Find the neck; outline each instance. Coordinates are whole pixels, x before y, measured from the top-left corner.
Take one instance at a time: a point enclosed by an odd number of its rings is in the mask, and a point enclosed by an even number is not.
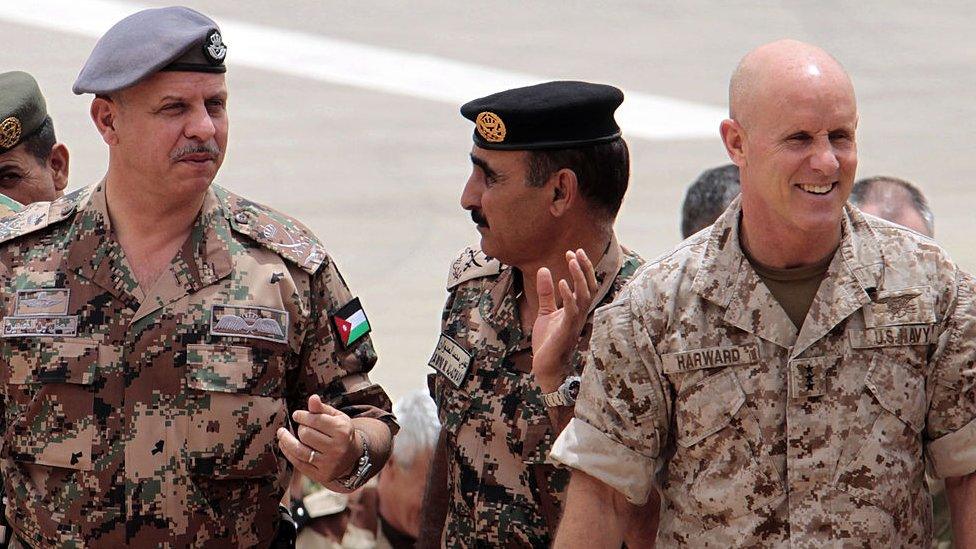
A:
[[[538,309],[538,300],[536,278],[538,270],[543,267],[548,268],[551,273],[556,290],[555,294],[557,305],[561,305],[561,296],[558,290],[559,280],[566,279],[573,286],[566,258],[566,252],[582,248],[595,267],[600,261],[613,235],[612,226],[606,225],[585,224],[589,231],[575,231],[558,240],[556,245],[550,246],[546,254],[537,258],[533,261],[514,266],[522,273],[524,293],[520,303],[523,313],[523,327],[531,327]],[[530,318],[533,320],[525,326],[525,318]]]
[[[743,248],[753,260],[764,266],[781,269],[807,266],[815,264],[834,252],[840,243],[842,232],[840,219],[833,227],[822,231],[800,233],[793,230],[770,230],[769,225],[759,220],[751,219],[746,215],[742,215],[740,230],[740,241]]]
[[[185,196],[171,197],[153,192],[146,192],[138,186],[132,184],[132,179],[113,175],[110,171],[105,180],[106,201],[113,230],[120,241],[137,241],[151,245],[155,243],[163,244],[189,232],[203,204],[206,192],[190,197]]]

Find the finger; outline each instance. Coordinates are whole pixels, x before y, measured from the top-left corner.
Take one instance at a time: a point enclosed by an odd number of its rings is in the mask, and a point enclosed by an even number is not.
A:
[[[559,280],[559,290],[562,297],[564,314],[573,319],[578,313],[578,308],[574,298],[573,293],[569,286],[569,283],[564,279]]]
[[[578,249],[576,255],[576,256],[579,261],[583,271],[586,276],[589,288],[592,294],[598,290],[599,286],[595,273],[595,269],[589,257],[583,249]]]
[[[308,410],[311,412],[325,414],[334,416],[339,415],[345,415],[344,413],[329,405],[324,403],[319,395],[314,394],[309,397],[308,402],[309,406]]]
[[[584,308],[583,305],[588,306],[590,298],[590,292],[587,281],[579,262],[575,258],[570,264],[570,274],[573,279],[573,288],[575,295],[575,300],[579,308]]]
[[[325,414],[315,414],[307,411],[299,410],[293,413],[293,420],[300,425],[308,426],[322,433],[327,436],[347,436],[352,429],[349,418],[343,414],[342,416],[332,416]]]
[[[334,445],[334,439],[331,437],[313,428],[300,424],[296,430],[297,437],[300,442],[311,449],[321,454]]]
[[[545,315],[550,314],[556,311],[556,301],[551,272],[546,267],[542,267],[537,272],[537,294],[539,302],[539,306],[538,315]]]
[[[280,427],[276,433],[279,447],[287,459],[296,467],[309,466],[308,462],[312,449],[307,447],[289,431]]]

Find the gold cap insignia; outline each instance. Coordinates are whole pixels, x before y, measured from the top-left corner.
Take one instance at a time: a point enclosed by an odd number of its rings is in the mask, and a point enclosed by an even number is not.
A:
[[[505,125],[499,116],[491,112],[486,111],[480,113],[476,119],[476,129],[483,139],[491,143],[503,142],[506,135],[506,129]]]
[[[0,147],[7,149],[13,146],[20,140],[22,129],[21,122],[15,117],[9,117],[0,122]]]

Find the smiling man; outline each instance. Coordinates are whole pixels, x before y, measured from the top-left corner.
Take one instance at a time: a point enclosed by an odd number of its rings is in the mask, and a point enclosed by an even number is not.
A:
[[[556,547],[619,547],[623,526],[607,509],[644,501],[656,489],[662,494],[658,541],[661,545],[698,547],[833,546],[926,547],[931,541],[931,501],[925,485],[925,466],[945,481],[958,543],[967,548],[976,544],[976,335],[974,284],[934,242],[902,227],[865,216],[846,204],[857,166],[857,109],[852,83],[840,64],[822,49],[785,39],[749,52],[734,73],[730,87],[731,117],[720,125],[729,158],[740,168],[741,195],[712,226],[642,269],[612,304],[597,311],[575,416],[555,443],[551,457],[574,469]],[[552,360],[537,351],[535,361]]]
[[[585,320],[567,338],[568,361],[546,368],[532,368],[533,329],[539,314],[547,314],[548,301],[557,299],[552,280],[586,294],[584,320],[598,304],[609,302],[643,261],[617,242],[613,226],[629,180],[629,153],[613,114],[624,98],[621,91],[611,86],[582,82],[552,82],[504,91],[469,102],[460,108],[463,116],[475,123],[470,159],[473,168],[461,195],[461,206],[469,211],[481,238],[479,248],[467,248],[453,264],[448,279],[449,298],[442,316],[442,332],[429,365],[436,370],[430,379],[443,427],[430,476],[422,535],[424,546],[471,547],[477,546],[546,547],[551,543],[564,501],[569,471],[555,468],[546,458],[553,440],[571,416],[589,330]]]
[[[61,196],[68,180],[69,154],[65,145],[56,141],[53,122],[46,109],[46,102],[34,78],[25,72],[12,71],[0,74],[0,215],[13,211],[19,211],[22,205],[40,201],[51,201]]]
[[[75,93],[94,93],[89,113],[110,152],[104,180],[53,202],[33,204],[17,214],[0,240],[2,335],[0,342],[4,440],[2,466],[8,522],[14,527],[14,546],[268,547],[284,523],[279,506],[292,467],[337,491],[350,491],[381,469],[390,449],[393,424],[386,395],[366,374],[377,360],[366,330],[343,331],[345,320],[363,313],[320,241],[297,221],[211,184],[223,162],[228,140],[228,94],[224,77],[227,48],[214,21],[186,7],[143,10],[117,23],[97,43],[74,86]]]

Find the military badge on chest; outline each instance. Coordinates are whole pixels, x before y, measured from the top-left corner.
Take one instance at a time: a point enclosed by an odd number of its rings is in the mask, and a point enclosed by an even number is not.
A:
[[[221,304],[211,305],[210,335],[261,339],[281,343],[287,343],[288,327],[288,311],[256,306],[240,306]]]
[[[17,290],[16,301],[13,315],[6,316],[3,320],[2,333],[3,337],[40,336],[62,336],[73,337],[78,335],[78,317],[74,315],[67,315],[69,304],[70,290],[63,288]]]

